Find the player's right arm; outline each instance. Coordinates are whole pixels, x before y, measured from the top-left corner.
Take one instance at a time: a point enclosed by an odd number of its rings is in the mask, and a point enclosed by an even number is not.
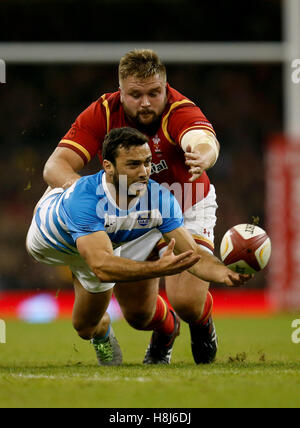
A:
[[[80,176],[77,172],[81,170],[84,166],[84,162],[82,158],[74,151],[64,147],[57,147],[47,161],[44,168],[43,175],[44,179],[48,184],[51,188],[60,187],[66,189],[72,185]]]
[[[65,189],[71,186],[81,176],[77,173],[98,153],[101,148],[101,144],[104,139],[107,129],[106,113],[102,103],[102,96],[101,99],[93,103],[77,117],[71,128],[60,142],[58,146],[51,155],[47,161],[44,168],[43,175],[44,179],[51,188],[60,187]]]
[[[173,252],[175,240],[171,240],[163,257],[156,261],[136,261],[114,255],[111,242],[105,231],[99,231],[79,237],[76,242],[77,248],[81,255],[101,282],[125,282],[136,281],[158,277],[174,275],[184,270],[189,268],[200,260],[200,256],[193,251],[189,250],[175,256]]]

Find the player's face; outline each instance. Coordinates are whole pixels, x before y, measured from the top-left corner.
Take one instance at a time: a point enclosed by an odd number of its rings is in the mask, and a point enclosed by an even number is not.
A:
[[[118,191],[122,186],[121,177],[126,176],[126,194],[130,193],[136,196],[146,189],[151,172],[151,165],[152,155],[148,143],[141,146],[133,146],[128,149],[121,147],[118,150],[118,155],[116,159],[116,165],[113,172],[113,183]]]
[[[120,82],[121,101],[126,114],[135,124],[145,126],[149,125],[158,120],[163,112],[167,101],[166,90],[166,82],[164,78],[158,74],[157,74],[152,77],[142,80],[138,79],[133,76],[130,76]]]

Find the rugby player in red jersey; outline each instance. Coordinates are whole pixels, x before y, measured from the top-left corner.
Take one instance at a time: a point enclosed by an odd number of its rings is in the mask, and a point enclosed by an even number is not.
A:
[[[102,144],[107,133],[113,128],[134,127],[148,136],[153,158],[151,178],[169,187],[178,199],[185,216],[185,226],[193,235],[196,242],[207,252],[213,253],[213,231],[216,219],[215,212],[217,207],[214,187],[210,183],[206,171],[214,165],[217,160],[219,152],[219,144],[212,126],[198,107],[190,100],[172,88],[167,82],[166,69],[154,51],[144,49],[129,52],[121,58],[119,66],[119,88],[117,92],[104,94],[79,115],[46,163],[44,170],[44,178],[50,187],[68,187],[81,176],[77,173],[97,154],[101,160]],[[144,330],[153,330],[151,342],[147,350],[144,362],[148,364],[169,363],[174,340],[179,333],[180,318],[189,324],[191,334],[192,352],[196,363],[211,363],[215,358],[217,350],[217,338],[211,313],[213,304],[212,297],[208,290],[209,283],[193,276],[189,272],[185,271],[178,275],[165,278],[167,296],[175,312],[167,304],[161,296],[157,296],[157,304],[153,311],[152,321],[143,321],[142,308],[137,308],[134,302],[134,295],[141,292],[140,284],[132,285],[132,303],[128,319],[131,324]],[[128,308],[128,288],[116,283],[114,291],[121,307],[126,299]],[[148,290],[142,289],[147,301],[147,294],[158,293],[158,288],[151,286]],[[160,241],[158,248],[162,252],[165,243]]]

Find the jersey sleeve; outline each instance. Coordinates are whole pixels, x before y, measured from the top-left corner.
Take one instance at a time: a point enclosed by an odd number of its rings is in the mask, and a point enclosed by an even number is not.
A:
[[[104,224],[104,218],[100,218],[97,212],[97,205],[100,199],[93,192],[89,192],[89,183],[83,177],[67,190],[63,203],[64,214],[64,220],[70,234],[75,242],[79,237],[100,231],[106,231]]]
[[[177,200],[171,192],[162,186],[161,187],[161,192],[160,197],[161,195],[160,209],[162,216],[162,224],[158,227],[159,231],[163,234],[171,231],[183,226],[184,222],[182,211],[179,204]]]
[[[58,147],[66,147],[71,149],[77,153],[83,160],[86,165],[101,149],[104,138],[106,134],[107,125],[106,110],[103,104],[104,95],[103,97],[93,103],[78,116],[69,131],[67,132],[58,145]]]
[[[172,139],[175,143],[180,144],[181,140],[185,133],[191,130],[197,129],[209,131],[214,135],[216,135],[214,129],[212,125],[207,119],[200,109],[200,108],[194,105],[186,105],[174,109],[169,118],[168,125],[168,132]]]

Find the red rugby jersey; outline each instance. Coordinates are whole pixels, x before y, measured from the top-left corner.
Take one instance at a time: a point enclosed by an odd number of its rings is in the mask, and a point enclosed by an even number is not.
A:
[[[188,168],[185,164],[184,152],[180,145],[183,134],[192,129],[203,129],[215,133],[213,128],[199,108],[190,100],[171,87],[167,84],[167,102],[158,127],[152,135],[148,135],[153,158],[152,163],[152,173],[151,178],[160,183],[167,183],[179,201],[183,211],[207,195],[210,183],[206,171],[194,183],[189,183],[190,174],[188,172]],[[104,94],[79,115],[71,128],[59,143],[58,147],[67,147],[75,151],[87,163],[97,154],[101,160],[102,143],[106,135],[111,129],[135,125],[125,116],[123,107],[120,101],[120,91]],[[181,199],[177,194],[181,188]]]

